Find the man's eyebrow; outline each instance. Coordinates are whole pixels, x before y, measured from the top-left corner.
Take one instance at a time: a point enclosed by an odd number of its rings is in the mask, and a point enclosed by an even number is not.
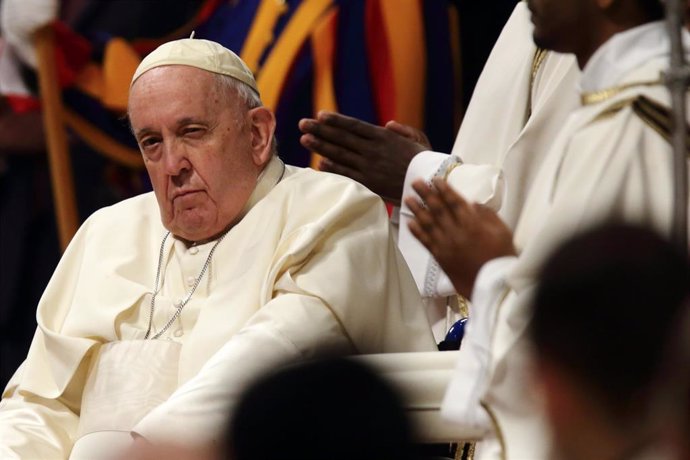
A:
[[[138,139],[144,135],[150,134],[155,132],[156,131],[151,128],[146,127],[142,128],[133,133],[136,139],[137,138]]]
[[[207,120],[197,117],[183,117],[175,122],[176,128],[191,124],[198,124],[207,125],[209,124]],[[134,132],[133,133],[137,139],[144,135],[158,132],[154,129],[149,127],[143,127]]]
[[[208,121],[198,117],[186,117],[179,119],[176,123],[177,127],[186,126],[184,125],[193,124],[208,124]]]

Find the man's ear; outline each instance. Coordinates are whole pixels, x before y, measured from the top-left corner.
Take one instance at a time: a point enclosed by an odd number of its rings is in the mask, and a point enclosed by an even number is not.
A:
[[[255,164],[258,167],[265,165],[270,159],[273,153],[272,146],[276,123],[274,114],[267,108],[262,106],[250,110],[248,113],[251,131],[251,139],[252,157]]]
[[[586,402],[587,398],[582,396],[587,394],[587,390],[583,389],[583,385],[558,363],[554,363],[551,359],[540,359],[535,367],[536,381],[545,405],[545,410],[552,428],[562,433],[572,429],[572,424],[579,421],[589,406]]]

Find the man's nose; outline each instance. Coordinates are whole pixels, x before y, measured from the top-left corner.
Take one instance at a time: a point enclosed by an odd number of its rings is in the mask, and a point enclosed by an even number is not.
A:
[[[183,174],[191,169],[191,164],[186,154],[185,148],[174,141],[164,145],[164,161],[166,172],[169,176],[178,176]]]

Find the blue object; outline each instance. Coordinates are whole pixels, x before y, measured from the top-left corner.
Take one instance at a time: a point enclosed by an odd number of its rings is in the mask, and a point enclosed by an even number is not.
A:
[[[448,331],[446,335],[444,340],[438,345],[440,351],[459,350],[465,332],[465,328],[468,318],[462,318],[455,322]]]

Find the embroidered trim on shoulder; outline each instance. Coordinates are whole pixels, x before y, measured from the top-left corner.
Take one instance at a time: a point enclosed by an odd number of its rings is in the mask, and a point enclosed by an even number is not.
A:
[[[644,96],[639,96],[633,101],[632,106],[634,112],[649,126],[662,136],[667,142],[672,143],[672,109]],[[685,127],[686,131],[686,145],[690,146],[690,128],[686,123]]]
[[[611,105],[604,110],[593,119],[592,122],[595,122],[610,118],[617,114],[621,110],[633,104],[636,98],[626,98],[628,99],[623,99]]]
[[[631,107],[634,113],[646,124],[660,135],[664,139],[670,143],[672,138],[671,117],[671,109],[668,107],[643,95],[638,95],[637,97],[620,100],[608,107],[593,119],[592,122],[604,120],[615,115],[621,110],[627,107]],[[690,156],[690,126],[686,125],[688,152]]]
[[[626,90],[641,86],[655,86],[663,84],[663,80],[660,76],[658,79],[647,81],[632,82],[617,86],[597,91],[583,93],[581,96],[581,101],[582,105],[588,105],[597,104],[608,100]]]

